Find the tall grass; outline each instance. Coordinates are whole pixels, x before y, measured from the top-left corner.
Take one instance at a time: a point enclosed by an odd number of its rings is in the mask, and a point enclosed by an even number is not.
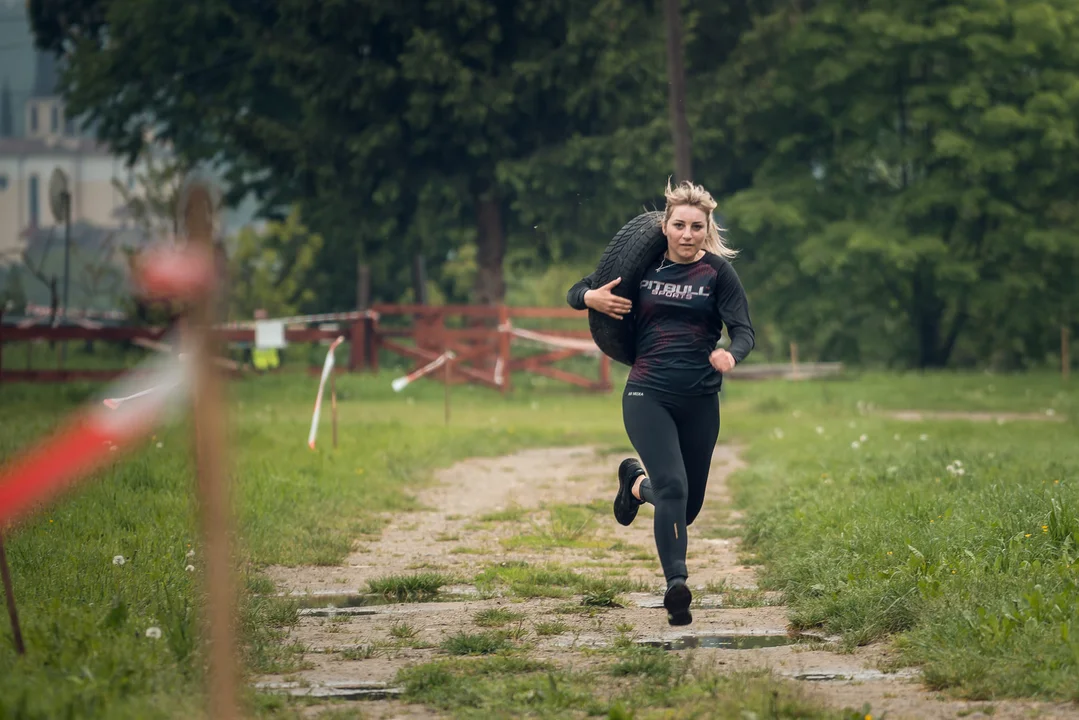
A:
[[[750,511],[750,546],[767,560],[768,583],[788,594],[798,623],[836,629],[854,643],[901,632],[905,661],[925,663],[929,678],[939,686],[957,685],[974,696],[998,692],[1069,697],[1076,680],[1075,494],[1075,424],[903,424],[874,416],[875,408],[1004,409],[1078,414],[1074,392],[1062,392],[1056,377],[904,376],[873,375],[853,380],[806,383],[730,381],[723,397],[723,440],[746,444],[752,468],[736,478],[737,501]],[[228,406],[245,665],[248,673],[294,670],[297,656],[284,634],[297,615],[290,602],[258,597],[274,590],[259,570],[270,564],[339,563],[356,540],[380,531],[383,513],[407,512],[432,469],[468,456],[502,454],[527,446],[586,443],[624,446],[619,393],[592,396],[521,381],[509,399],[479,388],[453,387],[452,425],[443,426],[442,386],[421,381],[397,396],[385,375],[340,377],[340,448],[331,450],[327,412],[315,453],[304,445],[315,380],[296,376],[267,377],[231,385]],[[162,428],[153,441],[5,533],[29,654],[16,658],[6,623],[0,623],[0,717],[191,717],[200,713],[203,663],[197,641],[202,597],[198,581],[202,556],[196,520],[188,427]],[[0,387],[0,460],[44,435],[95,389],[88,384]],[[480,586],[508,587],[521,596],[628,589],[587,587],[570,568],[505,568],[476,578]],[[557,510],[544,544],[578,542],[591,527],[583,510]],[[544,673],[508,690],[541,692],[548,675]],[[957,458],[964,464],[962,477],[944,469]],[[422,672],[409,692],[424,700]],[[871,436],[856,452],[849,445],[863,433]],[[576,695],[550,695],[555,707]]]
[[[900,392],[868,382],[845,388],[842,401],[744,398],[738,432],[750,445],[750,467],[736,477],[735,492],[749,513],[745,546],[764,560],[766,587],[785,592],[795,625],[841,634],[851,646],[894,635],[902,652],[900,662],[921,665],[930,684],[976,698],[1024,696],[1079,700],[1079,448],[1074,417],[1063,423],[1019,421],[1003,424],[963,421],[908,423],[890,421],[865,409],[868,403],[899,404]],[[971,396],[976,387],[994,386],[994,409],[1074,408],[1075,393],[1052,378],[959,378],[952,380],[951,397]],[[906,407],[940,406],[937,383],[907,384],[901,402]]]

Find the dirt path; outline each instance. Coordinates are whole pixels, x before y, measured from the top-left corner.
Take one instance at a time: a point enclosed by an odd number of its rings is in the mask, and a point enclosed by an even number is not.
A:
[[[263,682],[296,682],[319,689],[359,682],[391,685],[400,668],[446,656],[437,648],[446,638],[463,631],[481,632],[475,614],[497,608],[520,614],[513,626],[534,644],[529,656],[569,667],[585,668],[594,661],[583,649],[609,645],[628,628],[638,642],[709,644],[712,636],[783,636],[787,633],[786,611],[772,594],[756,590],[754,567],[743,564],[739,554],[738,513],[730,512],[726,478],[742,464],[733,448],[719,445],[714,453],[708,501],[690,536],[690,583],[695,589],[694,624],[687,629],[668,627],[661,605],[663,578],[655,557],[650,508],[644,507],[633,526],[622,528],[609,516],[615,472],[622,455],[603,455],[591,448],[535,449],[500,458],[467,460],[437,473],[435,484],[418,495],[424,510],[391,519],[379,541],[358,547],[340,567],[269,568],[270,575],[289,593],[316,595],[356,593],[378,578],[432,572],[455,578],[442,592],[453,601],[377,605],[345,611],[306,610],[292,636],[306,647],[309,668],[291,675],[259,678]],[[919,685],[916,673],[886,674],[878,670],[889,649],[879,644],[844,655],[815,645],[789,645],[749,650],[702,646],[674,651],[695,654],[697,663],[726,670],[765,667],[800,684],[807,693],[836,708],[872,706],[875,717],[916,718],[992,717],[997,718],[1079,718],[1074,708],[1029,702],[976,703],[943,699]],[[631,578],[635,591],[623,594],[627,607],[612,608],[596,616],[557,612],[573,597],[532,597],[526,590],[508,598],[475,581],[477,574],[524,566],[531,568],[572,570],[593,578]],[[428,710],[389,699],[363,703],[364,717],[391,718],[438,717]],[[566,595],[580,597],[579,590],[566,589]]]

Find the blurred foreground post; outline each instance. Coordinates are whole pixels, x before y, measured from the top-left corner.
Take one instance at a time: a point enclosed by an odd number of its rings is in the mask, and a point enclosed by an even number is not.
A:
[[[231,556],[228,533],[230,510],[224,451],[225,411],[219,374],[211,360],[217,353],[210,346],[214,336],[210,329],[215,322],[216,293],[221,290],[215,282],[210,291],[199,296],[191,310],[188,326],[194,357],[193,395],[198,492],[205,547],[205,580],[207,595],[210,718],[231,720],[238,717],[236,686],[237,676],[233,622],[234,591],[231,574]],[[199,182],[190,186],[183,211],[189,241],[192,246],[211,255],[214,211],[212,198],[207,187]]]
[[[797,343],[791,340],[790,345],[791,369],[791,375],[792,379],[798,379],[798,350]]]
[[[16,608],[12,582],[3,542],[3,536],[0,532],[0,575],[3,583],[6,599],[7,608],[12,626],[15,647],[18,655],[25,655],[25,650]]]

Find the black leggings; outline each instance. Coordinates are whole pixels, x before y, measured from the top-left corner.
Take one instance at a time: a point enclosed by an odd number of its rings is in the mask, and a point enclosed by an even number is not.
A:
[[[627,385],[623,398],[623,417],[626,431],[646,470],[649,481],[642,483],[642,499],[654,505],[654,531],[658,553],[667,580],[688,577],[686,563],[687,541],[686,527],[693,523],[702,508],[710,465],[720,426],[718,394],[679,396]]]

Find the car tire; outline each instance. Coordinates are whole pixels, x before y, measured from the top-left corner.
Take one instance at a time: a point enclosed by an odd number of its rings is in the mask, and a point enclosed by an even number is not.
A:
[[[636,305],[640,283],[648,267],[659,259],[668,244],[661,227],[663,212],[649,212],[640,215],[626,223],[606,246],[593,276],[593,287],[598,288],[619,277],[622,281],[611,291],[615,295],[629,299]],[[594,310],[588,310],[589,326],[593,340],[602,352],[615,361],[631,366],[636,357],[636,306],[621,321]]]

